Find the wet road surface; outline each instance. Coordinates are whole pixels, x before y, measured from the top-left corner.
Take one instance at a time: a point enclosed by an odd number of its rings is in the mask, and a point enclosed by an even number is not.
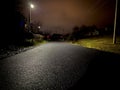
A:
[[[119,88],[120,84],[120,73],[119,75],[120,69],[120,55],[115,54],[106,52],[104,52],[92,49],[85,48],[78,46],[65,43],[59,43],[55,42],[53,43],[43,44],[32,49],[21,53],[14,56],[10,57],[0,60],[0,90],[81,90],[82,88],[97,89]]]

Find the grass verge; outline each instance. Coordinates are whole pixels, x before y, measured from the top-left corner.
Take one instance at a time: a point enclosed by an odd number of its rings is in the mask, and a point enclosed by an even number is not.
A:
[[[120,37],[117,37],[116,40],[117,41],[116,44],[113,44],[113,43],[112,39],[113,41],[112,36],[104,36],[102,37],[95,37],[83,39],[81,39],[75,42],[71,42],[74,44],[84,46],[82,47],[92,48],[104,51],[111,52],[115,53],[120,54]]]

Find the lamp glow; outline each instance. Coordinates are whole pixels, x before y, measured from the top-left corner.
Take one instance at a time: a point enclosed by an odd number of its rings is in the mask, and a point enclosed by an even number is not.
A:
[[[29,5],[31,6],[29,7],[34,8],[34,5],[32,4]]]

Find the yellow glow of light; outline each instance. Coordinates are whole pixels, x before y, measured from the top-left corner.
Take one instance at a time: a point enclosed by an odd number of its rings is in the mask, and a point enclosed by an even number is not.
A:
[[[29,5],[31,6],[29,7],[34,8],[34,5],[32,4]]]

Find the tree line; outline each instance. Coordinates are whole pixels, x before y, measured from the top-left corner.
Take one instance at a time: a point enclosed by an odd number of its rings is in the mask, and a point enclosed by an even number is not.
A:
[[[90,26],[82,25],[81,27],[77,26],[73,27],[73,30],[71,36],[71,40],[77,40],[83,38],[93,37],[96,36],[109,35],[113,33],[113,25],[107,25],[106,27],[102,28],[97,28],[97,26],[95,25]]]

